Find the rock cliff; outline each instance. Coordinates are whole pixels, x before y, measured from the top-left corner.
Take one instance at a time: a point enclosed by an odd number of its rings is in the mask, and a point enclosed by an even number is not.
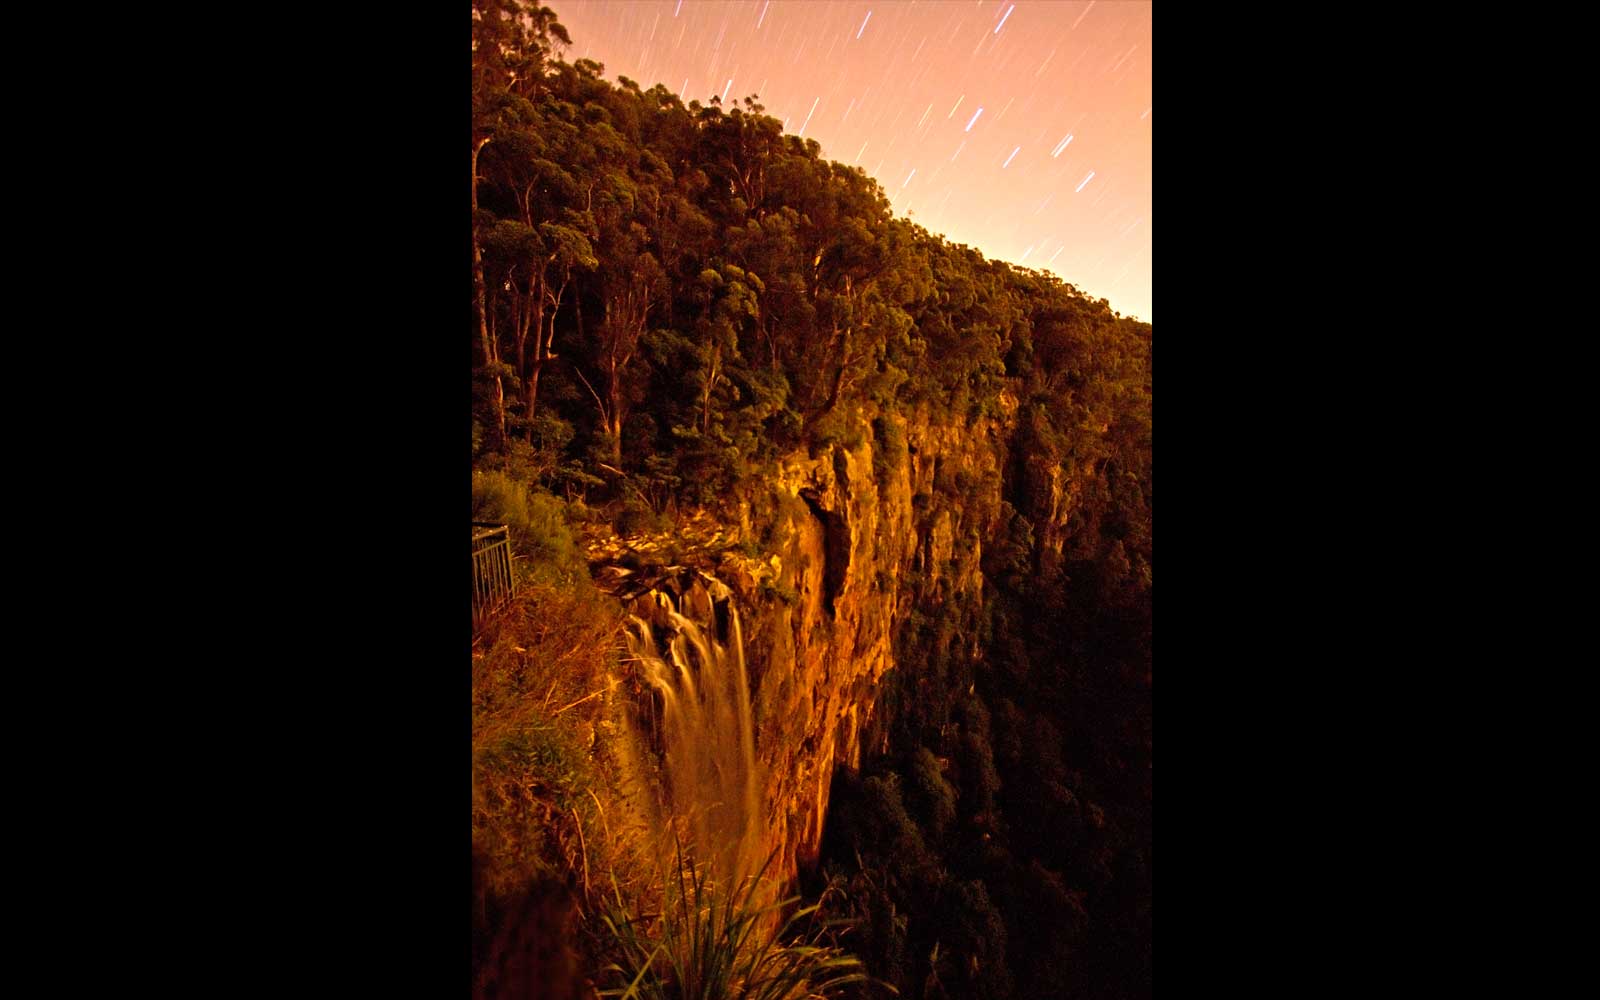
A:
[[[663,623],[667,604],[696,621],[714,624],[718,604],[732,596],[740,609],[755,718],[755,744],[762,772],[766,850],[777,850],[780,874],[786,881],[817,859],[835,767],[859,767],[886,673],[918,669],[919,664],[896,661],[896,637],[914,611],[932,613],[948,602],[973,608],[983,601],[982,547],[1011,514],[1002,499],[1008,477],[1038,531],[1040,557],[1058,552],[1073,492],[1057,467],[1009,461],[1018,421],[1015,399],[1003,395],[999,415],[961,423],[914,409],[907,418],[864,410],[846,421],[838,440],[784,457],[760,491],[734,501],[719,515],[703,511],[681,518],[671,533],[591,536],[586,543],[598,584],[623,599],[632,613]],[[977,635],[943,636],[944,643],[964,643],[968,655],[982,655]]]

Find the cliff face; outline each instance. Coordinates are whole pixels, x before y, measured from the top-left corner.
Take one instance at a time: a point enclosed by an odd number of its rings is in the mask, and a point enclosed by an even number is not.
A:
[[[895,637],[913,611],[932,612],[947,603],[975,605],[983,600],[982,542],[1002,528],[1002,494],[1018,421],[1015,401],[1003,395],[1000,415],[961,424],[914,409],[909,418],[865,412],[854,416],[834,443],[784,457],[766,484],[771,493],[740,502],[738,520],[697,515],[669,536],[602,537],[589,543],[601,585],[621,595],[633,613],[660,620],[664,594],[683,614],[710,623],[723,588],[697,577],[701,572],[727,586],[740,610],[755,718],[755,743],[761,770],[766,852],[777,848],[779,873],[786,881],[818,858],[834,769],[861,765],[864,735],[878,710],[883,678],[891,670],[917,671],[919,664],[896,662]],[[1008,469],[1039,538],[1038,558],[1058,551],[1073,492],[1058,470],[1020,459]],[[955,634],[944,639],[978,653],[978,636]],[[650,564],[680,562],[686,569],[668,574]],[[614,566],[631,549],[632,571]]]
[[[882,675],[905,666],[895,662],[893,637],[913,607],[933,600],[979,598],[982,584],[977,571],[982,523],[998,506],[998,497],[981,499],[976,509],[957,509],[932,503],[936,480],[962,472],[973,481],[998,480],[1001,429],[993,421],[967,429],[935,424],[915,413],[904,425],[876,434],[863,416],[861,439],[852,450],[837,442],[813,459],[798,458],[784,464],[778,489],[805,501],[808,515],[792,526],[783,548],[792,553],[796,607],[774,608],[763,616],[769,652],[760,687],[761,745],[772,748],[768,788],[775,838],[792,864],[810,864],[818,852],[835,765],[860,766],[862,732],[876,710]],[[954,559],[957,537],[961,537],[966,558]]]

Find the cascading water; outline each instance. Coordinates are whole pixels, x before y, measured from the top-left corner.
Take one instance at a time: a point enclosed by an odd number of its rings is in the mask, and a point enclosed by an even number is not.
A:
[[[657,736],[664,751],[668,801],[663,804],[675,823],[686,853],[730,886],[758,872],[760,835],[759,790],[748,680],[739,618],[731,600],[722,605],[727,610],[724,642],[675,610],[665,615],[674,633],[663,656],[648,622],[634,616],[626,640],[648,683],[661,696],[662,710]],[[714,634],[717,622],[708,623]]]

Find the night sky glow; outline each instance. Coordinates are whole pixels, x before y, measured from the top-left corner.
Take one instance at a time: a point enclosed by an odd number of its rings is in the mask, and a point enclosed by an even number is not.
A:
[[[685,100],[739,100],[753,93],[787,131],[818,140],[826,158],[862,167],[882,185],[896,212],[992,258],[1051,271],[1089,295],[1107,298],[1118,312],[1152,323],[1152,4],[1148,2],[1037,0],[548,0],[575,41],[565,58],[598,60],[610,80],[624,74],[646,89],[661,82]]]

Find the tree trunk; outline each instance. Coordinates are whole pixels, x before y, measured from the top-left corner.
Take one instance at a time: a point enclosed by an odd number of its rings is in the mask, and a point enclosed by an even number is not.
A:
[[[526,400],[529,417],[526,432],[526,441],[531,445],[533,441],[534,430],[533,423],[533,414],[535,409],[538,391],[538,385],[543,363],[542,359],[536,359],[534,365],[525,382],[526,388]]]
[[[493,137],[486,137],[473,146],[471,162],[471,205],[473,214],[472,237],[474,280],[481,347],[486,370],[491,369],[499,363],[488,326],[485,283],[483,273],[481,249],[478,241],[476,216],[478,209],[477,185],[478,179],[476,168],[480,151]],[[497,370],[493,377],[494,392],[493,404],[495,447],[503,447],[507,437],[504,404],[504,388]]]
[[[627,275],[622,284],[608,287],[605,296],[605,312],[600,324],[601,355],[607,401],[602,404],[597,395],[596,400],[610,434],[610,452],[614,464],[620,472],[621,432],[626,416],[626,389],[623,384],[623,376],[645,330],[652,301],[652,291],[648,275],[635,272]]]
[[[614,355],[608,371],[607,388],[609,415],[604,419],[609,435],[609,442],[612,464],[620,473],[621,467],[621,431],[623,419],[622,406],[622,390],[618,368]]]
[[[552,357],[551,353],[559,307],[569,280],[566,276],[549,299],[548,335],[544,329],[544,311],[542,305],[539,316],[539,325],[535,327],[535,356],[532,367],[525,380],[528,419],[527,442],[533,444],[533,429],[532,422],[535,411],[540,377],[544,363]]]
[[[710,363],[710,368],[703,396],[702,434],[708,433],[709,427],[710,398],[720,371],[720,345],[713,347]]]
[[[832,411],[836,406],[839,400],[849,362],[841,363],[833,381],[830,393],[821,412],[825,414]]]
[[[838,404],[850,370],[853,366],[869,358],[869,353],[864,351],[853,355],[846,355],[842,360],[833,380],[831,389],[825,404],[819,414],[825,414],[832,411]],[[844,345],[848,346],[850,334],[853,329],[845,333]]]
[[[536,378],[531,369],[527,349],[528,337],[531,331],[534,340],[536,353],[542,337],[544,305],[544,290],[538,274],[529,278],[527,298],[524,303],[516,334],[517,352],[517,371],[523,385],[524,418],[526,423],[524,437],[528,443],[532,444],[532,422],[534,414],[534,395],[530,388],[530,377]]]
[[[621,450],[621,415],[614,411],[608,422],[611,464],[619,473],[622,467]]]
[[[533,437],[532,424],[534,416],[534,392],[530,390],[530,377],[537,379],[530,369],[527,347],[527,339],[531,330],[534,339],[536,352],[543,334],[543,316],[545,301],[544,280],[545,261],[539,260],[537,267],[531,267],[527,284],[527,298],[522,302],[516,333],[517,359],[517,374],[521,382],[524,407],[524,440],[531,445]],[[522,223],[535,230],[531,209],[532,190],[536,181],[532,181],[524,189],[517,201]]]
[[[487,355],[487,363],[495,372],[492,382],[494,411],[497,416],[497,427],[499,434],[499,440],[502,446],[509,439],[505,421],[505,406],[503,381],[499,372],[501,361],[499,353],[499,343],[493,307],[488,305],[485,312],[487,319],[485,327],[486,335],[485,348]]]

